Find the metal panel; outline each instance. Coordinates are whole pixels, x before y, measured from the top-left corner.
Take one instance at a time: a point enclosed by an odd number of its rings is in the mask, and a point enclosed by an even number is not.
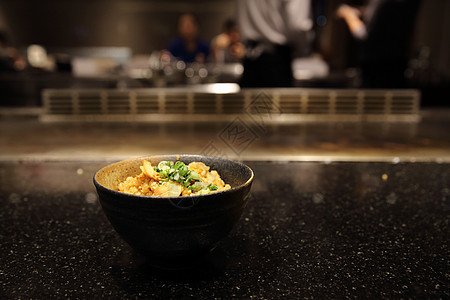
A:
[[[272,114],[268,122],[277,123],[323,121],[383,121],[414,122],[419,121],[420,92],[416,90],[372,90],[350,89],[306,89],[302,88],[286,89],[253,89],[241,90],[235,93],[221,94],[203,91],[199,92],[188,88],[155,88],[151,89],[129,89],[125,90],[107,89],[100,90],[92,89],[50,89],[42,91],[43,109],[40,117],[42,121],[100,121],[177,122],[225,121],[233,119],[238,115],[244,119],[253,117],[255,113]],[[252,109],[254,105],[259,105],[258,109]],[[260,110],[263,104],[265,111]]]

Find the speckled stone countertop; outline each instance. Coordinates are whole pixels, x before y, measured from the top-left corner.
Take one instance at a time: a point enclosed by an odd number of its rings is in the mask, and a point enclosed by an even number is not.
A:
[[[353,298],[449,298],[449,261],[450,165],[445,163],[295,162],[247,162],[255,170],[255,180],[249,204],[235,230],[195,268],[176,272],[154,269],[116,234],[103,213],[92,183],[93,172],[108,163],[97,162],[14,162],[2,161],[0,167],[0,299],[25,298],[115,298],[197,298],[206,299],[223,298],[304,298],[308,299]]]

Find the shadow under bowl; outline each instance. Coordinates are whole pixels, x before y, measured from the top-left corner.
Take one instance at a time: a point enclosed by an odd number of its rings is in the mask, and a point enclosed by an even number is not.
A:
[[[228,235],[240,218],[249,198],[251,185],[253,181],[253,171],[247,166],[241,163],[221,158],[197,155],[157,155],[130,159],[111,164],[99,170],[94,176],[94,182],[102,208],[110,222],[119,235],[134,249],[161,266],[175,267],[184,263],[191,261],[196,257],[201,257],[214,248],[218,242]],[[228,190],[205,195],[177,197],[159,197],[143,196],[128,194],[117,191],[118,184],[130,176],[135,176],[141,173],[140,167],[144,158],[156,166],[160,161],[174,161],[178,159],[187,164],[191,162],[203,162],[213,170],[217,170],[224,182],[230,184],[232,188]]]

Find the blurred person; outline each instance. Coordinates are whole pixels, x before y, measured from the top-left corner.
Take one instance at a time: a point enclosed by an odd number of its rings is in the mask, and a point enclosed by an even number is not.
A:
[[[312,29],[311,10],[311,4],[309,0],[237,0],[237,10],[238,22],[246,52],[243,63],[244,71],[240,83],[241,87],[293,87],[292,59],[295,47],[309,47],[308,36]]]
[[[4,31],[0,30],[0,71],[19,71],[24,70],[26,66],[26,61],[22,57],[17,49],[10,46],[9,43],[9,39],[7,33]]]
[[[207,42],[199,38],[198,33],[199,29],[199,25],[197,20],[193,14],[187,13],[181,15],[178,20],[178,27],[179,37],[177,37],[170,42],[167,48],[171,55],[187,63],[197,62],[198,63],[204,63],[208,58],[210,50],[209,45]]]
[[[361,8],[352,7],[346,4],[340,5],[337,10],[337,16],[345,20],[351,33],[359,42],[359,55],[358,59],[361,72],[362,88],[400,88],[406,86],[406,79],[404,75],[408,59],[407,52],[413,28],[415,18],[420,4],[420,0],[369,0],[366,5]]]
[[[224,32],[218,35],[212,40],[211,45],[211,51],[212,61],[218,63],[234,63],[241,62],[244,56],[245,52],[245,47],[241,42],[241,38],[239,29],[237,24],[235,20],[229,18],[224,24]]]

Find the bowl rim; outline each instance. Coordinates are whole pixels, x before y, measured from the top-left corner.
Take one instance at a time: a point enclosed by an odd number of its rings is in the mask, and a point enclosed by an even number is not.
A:
[[[93,181],[96,188],[99,188],[114,194],[141,199],[163,200],[188,199],[199,199],[213,196],[228,193],[239,190],[247,186],[253,181],[254,177],[254,173],[252,169],[247,165],[241,162],[225,158],[205,155],[193,154],[156,154],[154,155],[148,155],[135,157],[122,160],[111,163],[103,167],[96,171],[93,177]],[[202,195],[185,196],[169,197],[163,197],[140,195],[131,194],[122,192],[108,188],[98,182],[96,178],[99,173],[106,168],[116,164],[125,163],[123,162],[141,160],[152,158],[163,157],[163,156],[186,157],[198,157],[210,159],[215,160],[221,160],[231,162],[247,169],[250,171],[250,176],[248,180],[241,184],[230,189]]]

